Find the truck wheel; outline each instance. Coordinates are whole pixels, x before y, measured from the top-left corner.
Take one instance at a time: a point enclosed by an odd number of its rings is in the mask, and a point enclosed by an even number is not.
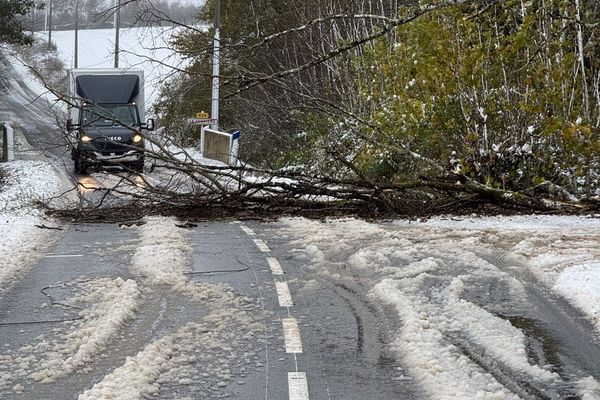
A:
[[[87,174],[87,165],[83,162],[82,162],[80,158],[76,158],[74,161],[74,168],[76,173],[79,174]]]

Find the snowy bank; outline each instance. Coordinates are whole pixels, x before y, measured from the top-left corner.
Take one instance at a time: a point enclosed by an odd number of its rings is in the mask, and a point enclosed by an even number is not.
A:
[[[38,258],[42,256],[45,248],[52,240],[57,238],[57,232],[39,228],[35,225],[49,224],[45,221],[41,212],[32,205],[33,200],[45,200],[57,194],[60,189],[60,181],[52,166],[48,163],[40,161],[15,161],[0,166],[9,177],[0,189],[0,255],[0,291],[6,290],[8,283],[17,278],[33,265]]]

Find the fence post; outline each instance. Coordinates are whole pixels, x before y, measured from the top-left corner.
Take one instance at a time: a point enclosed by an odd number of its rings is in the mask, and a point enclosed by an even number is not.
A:
[[[204,126],[201,126],[200,145],[200,157],[204,157],[205,136],[205,129],[208,127],[203,125]]]
[[[10,125],[6,124],[5,123],[5,127],[6,137],[5,135],[7,146],[7,154],[6,161],[14,161],[15,159],[14,146],[14,133],[13,129]]]
[[[6,131],[4,125],[4,123],[0,121],[0,134],[2,137],[2,152],[0,160],[1,162],[7,161],[8,155],[7,136]]]
[[[14,133],[12,128],[9,124],[10,118],[10,113],[0,113],[0,133],[2,136],[2,161],[14,161]]]

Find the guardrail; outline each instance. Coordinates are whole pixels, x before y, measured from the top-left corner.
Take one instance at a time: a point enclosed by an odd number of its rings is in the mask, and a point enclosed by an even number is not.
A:
[[[2,156],[1,160],[5,162],[10,161],[14,161],[15,157],[14,151],[15,147],[14,142],[14,133],[13,128],[9,125],[10,118],[10,114],[0,113],[0,132],[2,139]]]

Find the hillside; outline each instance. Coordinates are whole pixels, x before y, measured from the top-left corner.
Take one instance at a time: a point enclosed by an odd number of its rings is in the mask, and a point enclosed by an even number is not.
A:
[[[159,92],[160,83],[166,79],[173,70],[173,66],[181,67],[182,60],[180,56],[169,48],[169,41],[175,31],[173,27],[146,27],[142,28],[129,28],[120,30],[120,45],[121,51],[119,61],[119,68],[140,68],[145,70],[147,99],[151,105],[156,99]],[[95,30],[79,30],[79,68],[91,67],[96,68],[110,68],[114,66],[114,53],[115,33],[114,29],[99,29]],[[52,41],[57,47],[58,52],[66,67],[72,69],[74,54],[74,30],[56,31],[52,33]],[[47,32],[40,32],[39,35],[47,38]]]

